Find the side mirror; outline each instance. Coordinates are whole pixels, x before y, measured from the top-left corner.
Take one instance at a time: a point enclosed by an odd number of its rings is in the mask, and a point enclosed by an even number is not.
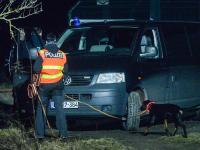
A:
[[[155,58],[156,57],[158,53],[158,49],[156,47],[152,46],[141,46],[141,50],[140,55],[141,58]]]

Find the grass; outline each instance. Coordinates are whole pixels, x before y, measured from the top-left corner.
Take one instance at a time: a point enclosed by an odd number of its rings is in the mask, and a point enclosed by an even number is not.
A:
[[[26,132],[26,133],[22,130],[18,128],[12,127],[11,127],[7,129],[0,129],[0,149],[5,150],[33,150],[37,149],[42,150],[89,150],[134,150],[133,146],[131,148],[124,145],[112,138],[108,138],[92,139],[82,140],[66,141],[62,141],[59,139],[54,138],[52,139],[48,138],[39,144],[35,139],[30,136],[30,133]]]
[[[190,132],[189,131],[188,138],[184,138],[180,135],[173,136],[169,137],[165,136],[149,135],[150,136],[134,135],[129,135],[124,132],[122,132],[115,134],[109,134],[103,133],[100,137],[97,135],[83,136],[76,139],[63,141],[58,138],[53,138],[54,132],[47,134],[49,136],[46,138],[41,143],[34,139],[33,132],[33,128],[26,131],[23,127],[19,122],[11,122],[9,128],[4,129],[0,129],[0,150],[136,150],[140,149],[149,150],[157,150],[161,149],[166,150],[176,149],[187,150],[194,150],[199,149],[200,143],[200,134],[198,131]],[[123,136],[119,138],[118,135]],[[126,134],[125,136],[122,134]]]
[[[32,143],[22,131],[18,129],[14,128],[11,128],[7,129],[1,129],[0,132],[0,149],[5,150],[15,150],[24,149],[29,150],[31,146],[32,148]]]
[[[196,145],[200,145],[200,133],[196,132],[194,133],[190,133],[188,136],[188,138],[184,138],[180,135],[172,136],[173,137],[168,137],[164,136],[159,139],[166,141],[167,142],[168,142],[176,144],[187,144]]]
[[[56,149],[63,150],[67,150],[65,149],[74,150],[109,150],[125,150],[132,149],[128,147],[121,144],[114,139],[110,138],[101,138],[99,139],[93,139],[83,140],[79,140],[68,142],[63,142],[57,139],[58,140],[50,141],[46,140],[40,145],[40,149],[43,150],[58,150]]]

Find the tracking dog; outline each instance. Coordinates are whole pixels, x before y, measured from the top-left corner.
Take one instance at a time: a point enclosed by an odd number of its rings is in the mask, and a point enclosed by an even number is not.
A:
[[[183,137],[187,138],[186,126],[185,125],[182,120],[182,116],[183,112],[180,107],[176,106],[178,105],[170,104],[157,104],[154,102],[149,100],[145,100],[142,105],[141,107],[141,111],[146,112],[150,113],[149,114],[148,116],[147,127],[144,133],[144,135],[147,135],[150,127],[154,125],[155,121],[155,120],[159,120],[164,121],[164,126],[166,134],[169,136],[171,135],[168,129],[167,121],[172,121],[175,125],[175,129],[172,135],[174,136],[176,133],[178,129],[178,127],[182,127],[183,131]]]

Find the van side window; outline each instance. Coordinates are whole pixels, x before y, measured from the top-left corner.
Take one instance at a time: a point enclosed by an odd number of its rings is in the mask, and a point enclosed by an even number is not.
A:
[[[200,39],[199,41],[200,37],[200,29],[199,25],[188,25],[187,27],[187,31],[188,37],[190,44],[193,56],[194,58],[195,56],[198,60],[200,57]]]
[[[175,26],[177,25],[164,25],[161,30],[163,34],[164,38],[164,42],[166,47],[166,51],[168,58],[186,58],[190,56],[191,56],[190,49],[189,51],[188,41],[187,39],[185,30],[183,25]]]
[[[159,58],[160,52],[159,52],[158,35],[156,30],[154,29],[147,29],[149,30],[145,30],[145,31],[142,35],[140,43],[140,57],[151,59],[154,59]]]

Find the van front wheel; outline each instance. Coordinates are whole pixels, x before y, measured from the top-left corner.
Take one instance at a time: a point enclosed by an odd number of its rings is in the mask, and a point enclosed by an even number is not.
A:
[[[126,130],[130,131],[137,130],[139,128],[140,120],[140,116],[138,115],[140,111],[140,108],[142,104],[140,103],[142,102],[141,97],[139,93],[139,92],[134,91],[130,93],[128,97],[127,112],[127,119],[125,125],[126,123]]]

